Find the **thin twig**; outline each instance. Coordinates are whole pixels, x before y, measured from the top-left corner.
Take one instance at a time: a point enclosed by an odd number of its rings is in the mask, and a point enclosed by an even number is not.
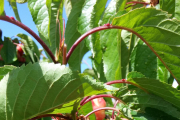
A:
[[[11,23],[20,27],[26,31],[30,34],[39,42],[49,55],[55,64],[56,63],[58,62],[55,60],[55,57],[51,51],[41,38],[34,32],[28,27],[20,22],[14,19],[9,18],[11,17],[5,16],[0,16],[0,20],[3,20]]]
[[[120,80],[116,80],[105,83],[105,84],[110,85],[120,83],[125,83],[133,85],[141,89],[147,93],[149,93],[147,90],[136,84],[128,81],[124,79]]]
[[[87,99],[81,104],[82,106],[88,102],[94,99],[104,97],[113,98],[124,104],[125,104],[122,100],[109,94],[103,94],[101,95],[95,95]]]
[[[86,115],[85,118],[86,118],[92,114],[98,111],[103,110],[113,110],[118,112],[119,114],[120,111],[118,109],[110,107],[102,107],[104,108],[99,108],[95,110],[94,110]]]
[[[117,100],[114,105],[114,108],[116,108],[116,107],[119,102],[118,100]],[[115,119],[114,111],[113,109],[112,116],[112,117],[110,118]]]

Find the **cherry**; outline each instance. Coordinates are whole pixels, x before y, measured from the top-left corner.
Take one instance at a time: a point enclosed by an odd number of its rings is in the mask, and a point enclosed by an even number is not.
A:
[[[23,48],[22,50],[23,45],[21,44],[17,44],[16,48],[19,55],[22,56],[23,54]]]
[[[94,99],[91,101],[92,103],[93,110],[95,110],[99,108],[106,107],[106,103],[104,99],[102,98],[97,98],[95,99]],[[105,110],[102,110],[95,112],[96,120],[103,120],[105,117]]]

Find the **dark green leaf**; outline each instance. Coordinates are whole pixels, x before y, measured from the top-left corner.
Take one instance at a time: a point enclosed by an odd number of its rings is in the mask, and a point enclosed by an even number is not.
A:
[[[150,113],[151,112],[146,110],[150,108],[158,111],[157,115],[159,112],[159,116],[155,115],[152,115],[152,117],[154,116],[156,118],[155,116],[159,117],[172,116],[176,118],[176,119],[180,118],[180,111],[174,106],[168,102],[161,98],[157,96],[150,94],[145,93],[144,91],[136,88],[132,88],[128,87],[130,88],[123,89],[123,91],[121,91],[117,92],[119,98],[123,100],[126,104],[130,106],[131,109],[129,109],[130,111],[137,110],[138,110],[136,114],[131,114],[133,118],[141,115],[142,116],[149,116]],[[126,113],[125,112],[126,116],[130,116]],[[121,93],[124,92],[123,94]],[[121,108],[123,109],[125,108]],[[123,111],[125,110],[121,110]],[[164,114],[163,112],[164,110]],[[161,112],[161,116],[160,114]]]
[[[178,108],[180,108],[180,92],[176,89],[174,88],[170,85],[166,83],[162,82],[159,81],[155,79],[145,78],[131,78],[133,79],[128,79],[128,81],[132,82],[142,87],[151,93],[152,93],[159,97],[164,99],[166,101],[170,103]]]
[[[161,10],[166,11],[170,14],[172,14],[172,17],[174,17],[175,9],[175,1],[177,0],[159,0],[160,4],[160,9],[163,9]]]
[[[116,89],[110,86],[104,85],[102,83],[98,83],[91,79],[87,76],[80,75],[77,73],[73,73],[70,69],[65,67],[58,64],[49,63],[37,63],[33,64],[29,64],[20,68],[15,69],[6,75],[0,82],[0,120],[9,119],[16,120],[29,119],[38,115],[47,113],[51,112],[56,108],[61,108],[63,104],[79,99],[83,97],[101,93],[109,91],[116,90]]]
[[[60,39],[61,39],[63,38],[60,38],[59,30],[59,26],[60,24],[60,28],[61,30],[62,31],[64,30],[62,29],[61,28],[63,28],[63,21],[62,17],[63,9],[63,0],[47,0],[46,3],[48,9],[49,19],[49,23],[48,30],[49,38],[51,42],[53,47],[52,51],[54,51],[58,50],[59,46]],[[58,22],[59,19],[59,23]],[[62,32],[60,32],[62,33],[64,32]]]
[[[131,62],[130,60],[131,67],[131,71],[136,71],[141,73],[147,77],[152,78],[156,78],[157,76],[157,57],[148,47],[143,41],[139,41],[132,52],[131,57]]]
[[[67,49],[69,52],[69,50],[74,43],[81,35],[77,30],[78,21],[79,15],[80,17],[81,12],[84,2],[84,0],[79,0],[79,1],[75,3],[73,7],[69,16],[66,27],[65,36],[66,41],[65,39],[65,41],[67,45]],[[68,62],[69,66],[74,70],[77,70],[82,71],[80,70],[80,66],[82,59],[82,58],[84,55],[88,50],[86,46],[85,45],[85,41],[82,41],[73,52]]]
[[[9,64],[17,60],[16,49],[16,47],[9,38],[5,37],[4,38],[4,43],[2,48],[0,52],[1,56],[5,62],[5,64]]]
[[[24,34],[18,34],[17,36],[21,38],[21,41],[24,45],[26,55],[30,55],[31,60],[34,62],[39,60],[40,58],[40,53],[38,48],[34,41],[31,39],[32,38]]]

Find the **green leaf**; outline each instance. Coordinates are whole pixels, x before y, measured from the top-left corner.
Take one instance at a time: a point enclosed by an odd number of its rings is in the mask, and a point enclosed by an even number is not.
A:
[[[142,73],[134,71],[135,72],[129,72],[127,76],[127,79],[134,78],[144,78],[145,77]]]
[[[29,0],[16,0],[16,2],[21,3],[19,4],[25,3]]]
[[[121,17],[117,18],[114,19],[113,24],[114,25],[123,26],[128,28],[133,29],[139,34],[140,34],[146,43],[151,49],[161,60],[176,80],[178,81],[180,80],[179,67],[180,61],[179,57],[179,53],[176,51],[179,51],[179,44],[180,44],[178,39],[179,37],[179,30],[178,32],[179,22],[176,20],[164,20],[168,18],[168,14],[159,10],[154,9],[150,8],[140,8],[142,9],[137,9]],[[133,18],[131,20],[131,22],[129,18]]]
[[[45,63],[36,63],[34,64],[29,64],[20,68],[18,68],[7,74],[0,82],[0,119],[3,120],[7,119],[16,120],[29,119],[33,117],[51,112],[56,108],[61,108],[63,104],[79,99],[83,97],[92,95],[102,93],[109,91],[116,90],[116,89],[112,87],[107,85],[103,85],[102,83],[98,83],[91,79],[87,76],[79,75],[78,73],[74,73],[68,68],[63,65],[56,64],[50,63],[51,64]]]
[[[87,103],[81,107],[81,108],[78,112],[82,115],[86,115],[92,111],[93,111],[92,104],[93,103],[89,102]],[[96,114],[93,114],[89,116],[90,120],[96,120],[95,115]]]
[[[9,72],[16,68],[15,66],[9,65],[5,65],[4,67],[0,67],[0,80]]]
[[[180,118],[180,111],[174,106],[168,102],[161,98],[157,96],[150,94],[145,93],[144,91],[136,88],[128,88],[121,91],[119,92],[123,93],[121,92],[126,92],[123,94],[119,94],[118,92],[116,93],[120,95],[116,96],[118,97],[124,101],[124,102],[130,106],[131,106],[131,109],[136,110],[138,110],[138,113],[141,113],[141,116],[146,116],[147,113],[144,111],[147,111],[148,108],[158,109],[157,110],[163,111],[168,115],[178,118]],[[132,115],[133,118],[136,116]],[[161,118],[163,116],[162,114]],[[159,116],[160,118],[160,115]]]
[[[84,0],[80,0],[76,2],[73,7],[69,15],[69,17],[67,21],[65,35],[65,41],[67,45],[67,51],[69,51],[69,50],[74,43],[81,35],[78,31],[77,28],[78,23],[78,19],[81,14],[82,8],[85,1]],[[82,71],[80,70],[80,66],[82,59],[82,58],[87,51],[88,51],[87,47],[85,45],[85,41],[82,41],[73,52],[69,60],[68,61],[69,66],[74,70]]]
[[[22,39],[20,40],[24,45],[26,55],[30,55],[31,60],[34,62],[39,60],[40,58],[40,53],[38,48],[34,41],[31,39],[32,38],[24,34],[21,33],[16,35]]]
[[[46,3],[48,9],[49,17],[49,23],[48,30],[49,38],[52,44],[53,48],[52,52],[53,51],[54,51],[58,50],[59,46],[60,38],[61,40],[59,33],[59,24],[60,24],[61,27],[60,28],[63,28],[63,21],[62,17],[63,9],[63,0],[47,0]],[[57,20],[59,20],[59,22],[58,24]],[[63,29],[61,29],[62,32]],[[57,16],[58,15],[60,16]]]
[[[54,44],[56,43],[51,42],[49,37],[48,30],[49,22],[49,18],[48,9],[46,5],[46,1],[44,0],[28,0],[28,7],[30,11],[33,18],[33,20],[35,23],[39,33],[39,35],[41,38],[46,44],[55,56],[55,54],[56,46]]]
[[[0,5],[0,16],[4,14],[4,0],[1,0]]]
[[[103,62],[104,66],[103,67],[105,76],[106,76],[107,81],[118,80],[118,79],[122,79],[122,74],[121,67],[122,69],[121,65],[127,65],[121,62],[121,46],[123,50],[124,49],[127,49],[126,44],[125,46],[124,41],[121,41],[121,39],[119,35],[121,32],[122,31],[114,30],[103,30],[105,31],[101,31],[100,35],[101,45],[102,49],[105,50],[103,57]],[[118,12],[118,10],[122,10],[124,9],[125,1],[123,0],[112,0],[109,4],[108,6],[104,12],[102,20],[101,25],[108,23],[113,19],[113,16],[120,16],[124,14],[125,12],[126,11],[122,11]],[[122,57],[127,58],[125,57],[129,55],[124,51],[127,51],[125,50],[122,52],[126,53],[126,55]],[[115,6],[117,7],[114,7]]]
[[[72,9],[77,2],[82,1],[80,0],[65,0],[64,3],[66,14],[66,15],[69,19],[69,16],[72,11]]]
[[[1,56],[5,62],[5,64],[9,64],[12,63],[17,60],[16,49],[16,47],[10,39],[11,38],[4,37],[4,43],[2,48],[0,52]]]
[[[157,65],[158,63],[157,70],[157,79],[158,79],[169,84],[172,84],[174,80],[174,78],[172,77],[170,73],[167,69],[159,59],[157,59]]]
[[[160,4],[160,9],[163,9],[161,10],[166,11],[170,14],[172,14],[172,18],[174,16],[175,10],[175,1],[177,0],[159,0]]]
[[[131,71],[136,71],[141,73],[147,77],[152,78],[157,78],[157,57],[148,47],[143,41],[139,41],[135,47],[131,54],[131,55],[130,59],[131,58],[130,62],[131,66]]]
[[[21,22],[18,11],[16,3],[16,0],[8,0],[11,6],[12,7],[17,20],[20,22]]]
[[[128,81],[136,84],[142,87],[151,93],[155,94],[156,96],[160,97],[166,101],[170,103],[178,108],[180,108],[180,92],[176,89],[174,88],[170,85],[166,83],[162,82],[159,81],[159,80],[147,78],[130,78],[132,79],[128,79]]]
[[[180,1],[178,0],[176,0],[175,3],[175,19],[176,17],[179,21],[180,19]]]

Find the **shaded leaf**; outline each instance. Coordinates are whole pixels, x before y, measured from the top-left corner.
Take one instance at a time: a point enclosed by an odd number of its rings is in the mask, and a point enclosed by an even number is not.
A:
[[[61,108],[63,104],[82,98],[82,97],[105,92],[113,90],[117,90],[111,86],[103,85],[102,83],[98,83],[93,80],[91,80],[88,76],[78,75],[78,73],[73,73],[70,69],[65,67],[58,64],[49,63],[36,63],[34,64],[29,64],[20,68],[18,68],[7,74],[0,82],[0,101],[0,119],[4,120],[5,119],[10,119],[14,120],[21,119],[29,119],[38,115],[47,113],[51,112],[56,108]]]
[[[159,97],[164,99],[166,101],[177,107],[179,110],[180,106],[180,92],[176,89],[174,88],[170,85],[166,83],[162,82],[159,81],[155,79],[145,78],[130,78],[132,79],[128,79],[128,81],[132,82],[142,87],[151,93],[152,93]]]
[[[17,36],[21,38],[21,41],[24,45],[25,51],[27,55],[30,55],[31,60],[34,62],[40,59],[40,53],[38,48],[34,41],[31,39],[32,38],[24,34],[17,34]]]
[[[16,47],[9,38],[5,37],[4,38],[4,43],[2,48],[0,52],[1,56],[5,62],[5,64],[9,64],[12,63],[17,60],[16,49]]]
[[[175,1],[177,0],[159,0],[160,4],[159,2],[160,6],[160,10],[161,8],[163,11],[167,11],[170,15],[171,13],[173,18],[174,17],[175,9]]]

